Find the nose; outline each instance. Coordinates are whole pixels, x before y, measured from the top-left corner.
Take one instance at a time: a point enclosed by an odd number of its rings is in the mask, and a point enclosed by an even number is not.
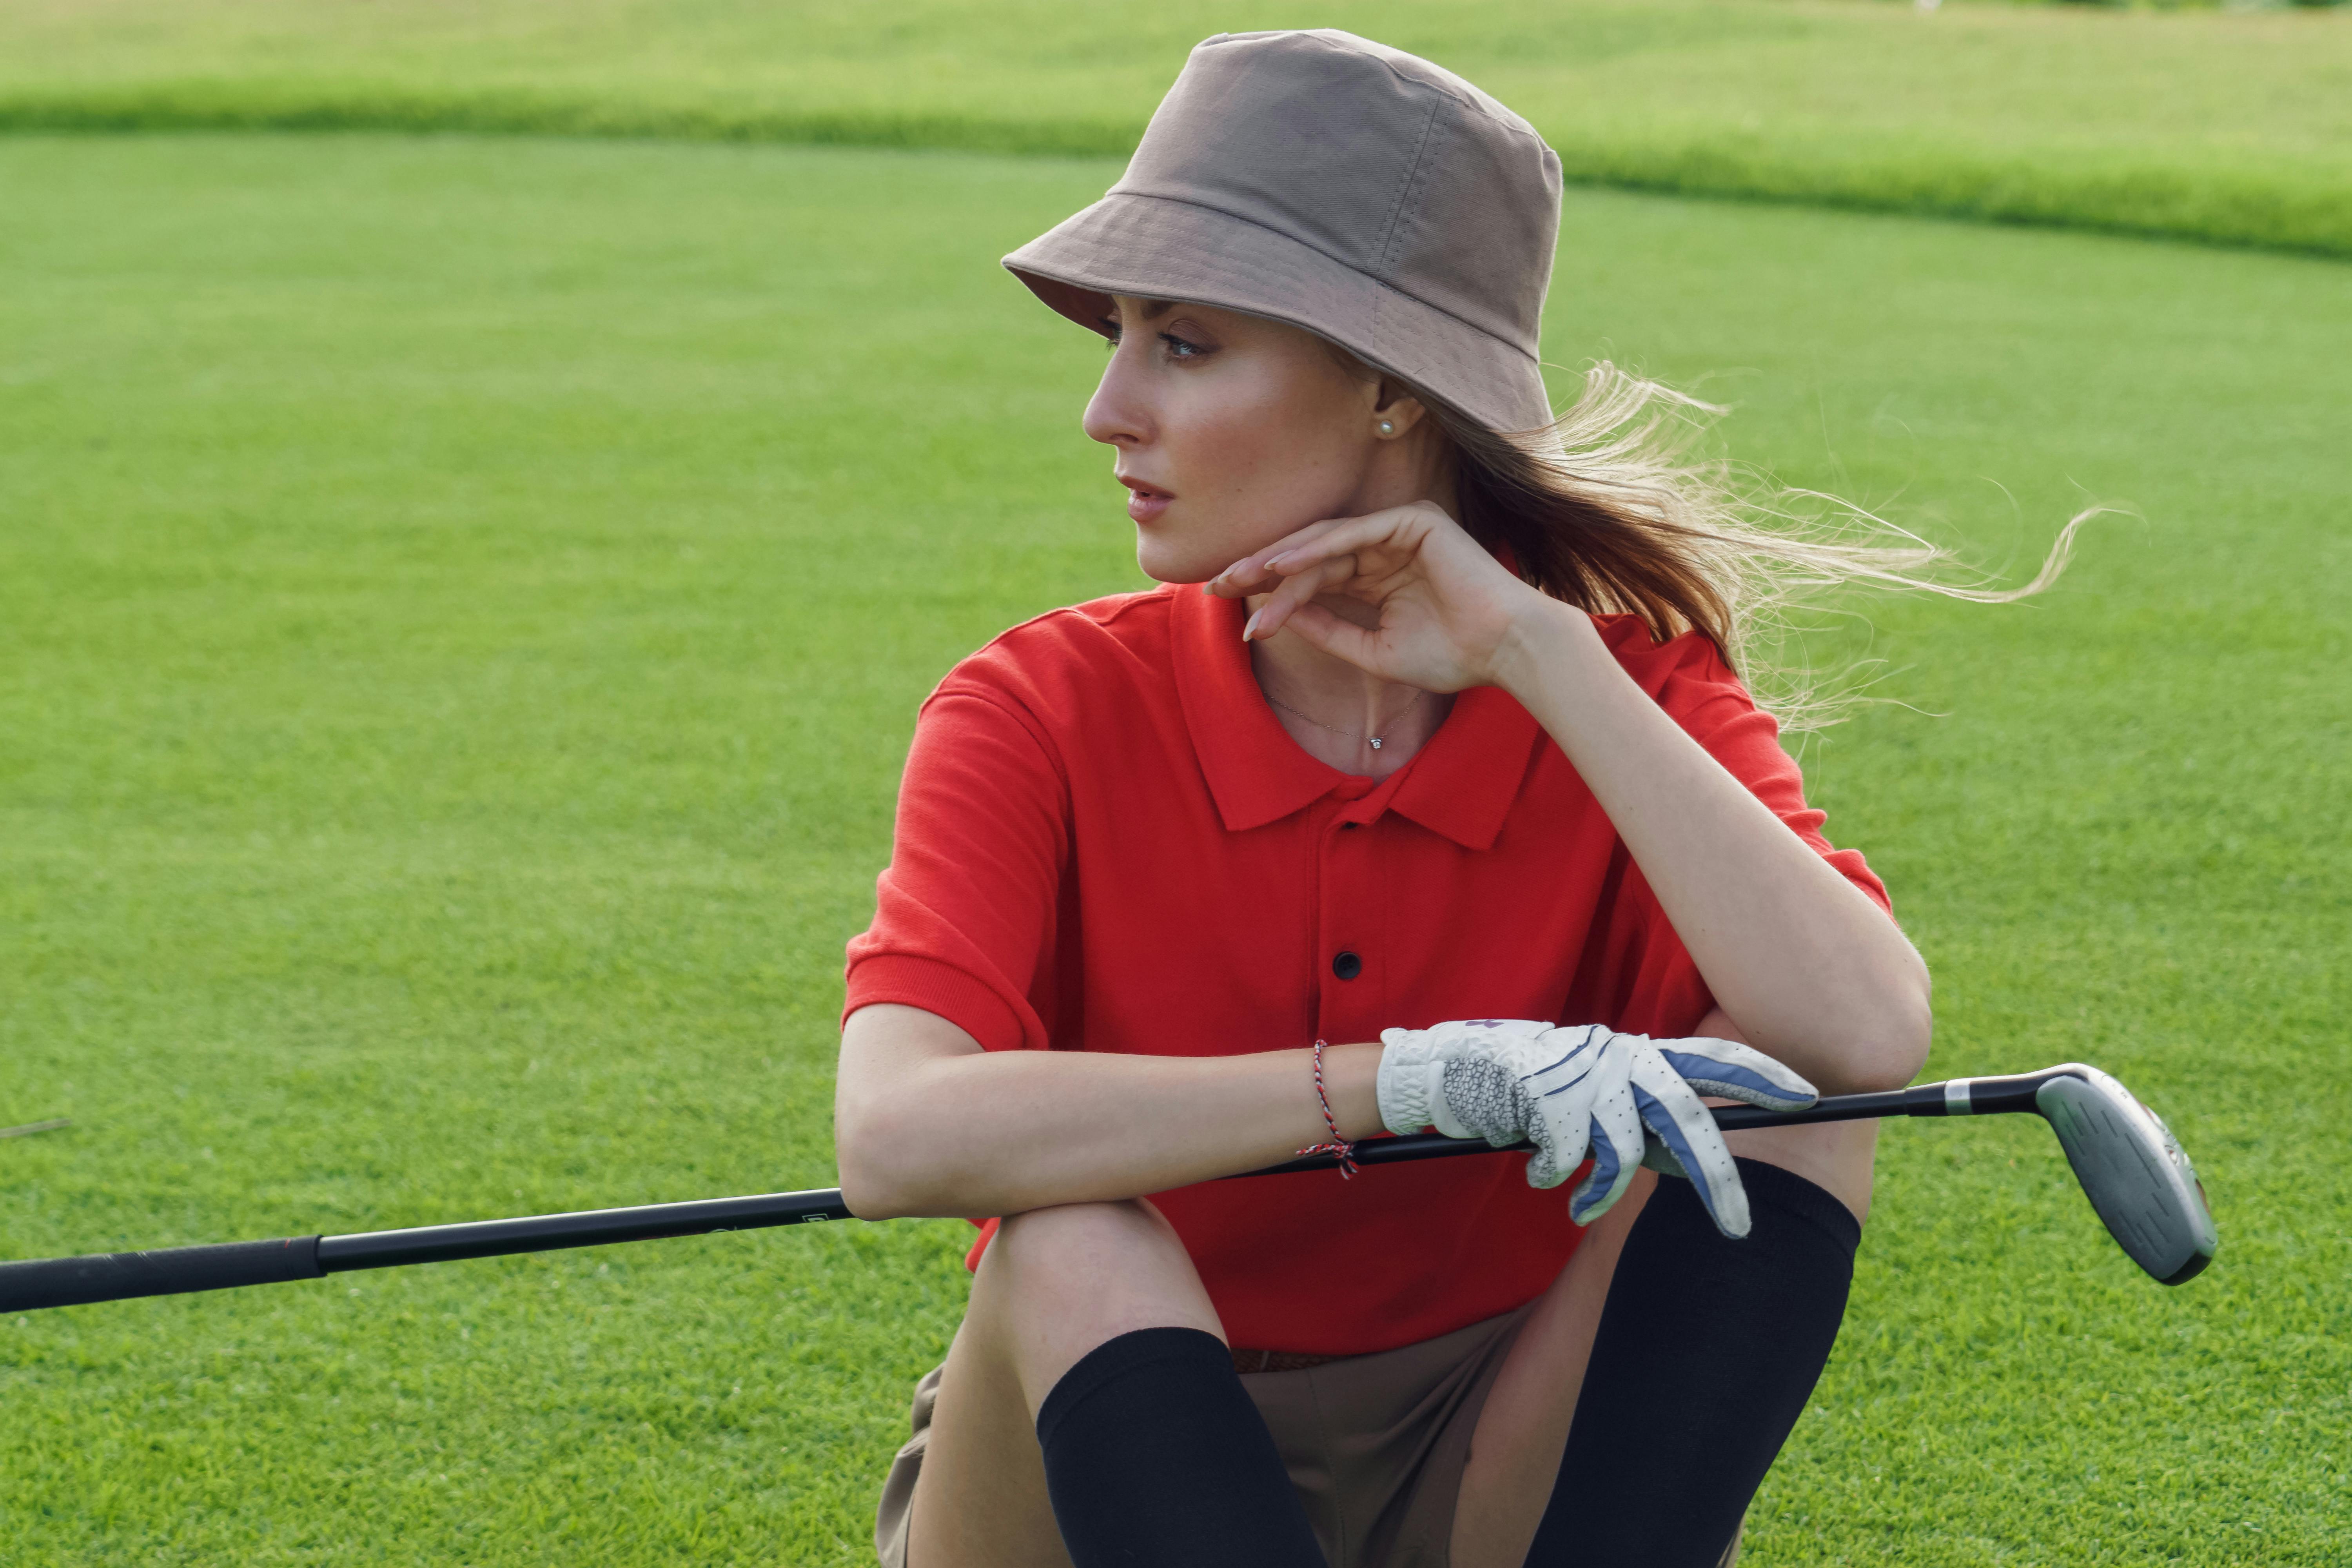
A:
[[[1082,419],[1082,429],[1090,438],[1122,448],[1149,443],[1153,426],[1149,399],[1139,367],[1130,361],[1129,345],[1123,343],[1112,351],[1098,385],[1087,405]]]

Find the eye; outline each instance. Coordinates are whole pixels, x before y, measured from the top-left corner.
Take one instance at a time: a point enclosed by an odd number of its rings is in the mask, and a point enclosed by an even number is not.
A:
[[[1181,360],[1202,358],[1210,351],[1203,346],[1171,332],[1162,332],[1160,336],[1160,341],[1167,345],[1171,357]]]

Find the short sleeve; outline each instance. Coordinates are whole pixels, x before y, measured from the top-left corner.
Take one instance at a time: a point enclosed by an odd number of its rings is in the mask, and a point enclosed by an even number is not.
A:
[[[1805,802],[1801,769],[1780,743],[1778,721],[1757,706],[1744,686],[1706,639],[1689,633],[1658,647],[1618,652],[1633,676],[1710,755],[1761,801],[1796,835],[1883,910],[1892,912],[1887,890],[1858,850],[1835,848],[1822,833],[1827,815]],[[1602,1022],[1613,1027],[1666,1037],[1688,1035],[1715,1006],[1712,994],[1638,866],[1621,843],[1612,856],[1599,921],[1580,966],[1562,1022]]]
[[[845,1018],[865,1005],[896,1002],[927,1010],[961,1026],[987,1049],[1045,1048],[1051,1028],[1038,1004],[1049,993],[1059,892],[1068,844],[1067,783],[1044,736],[1013,700],[951,678],[925,704],[919,717],[897,804],[892,860],[877,879],[877,912],[872,925],[847,945]]]

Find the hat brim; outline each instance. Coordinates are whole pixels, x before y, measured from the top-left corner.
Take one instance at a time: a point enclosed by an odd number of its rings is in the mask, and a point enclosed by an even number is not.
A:
[[[1058,313],[1101,333],[1106,295],[1197,302],[1280,321],[1318,333],[1381,370],[1425,389],[1492,431],[1537,431],[1551,423],[1552,414],[1537,360],[1520,349],[1285,235],[1210,207],[1160,197],[1114,192],[1003,258],[1003,264]]]

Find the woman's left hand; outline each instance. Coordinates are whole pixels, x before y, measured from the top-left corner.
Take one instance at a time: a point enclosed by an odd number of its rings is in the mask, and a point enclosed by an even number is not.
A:
[[[1738,1042],[1711,1037],[1663,1039],[1589,1025],[1559,1027],[1531,1020],[1479,1019],[1443,1023],[1422,1030],[1386,1028],[1375,1085],[1383,1124],[1397,1133],[1417,1131],[1424,1122],[1451,1137],[1482,1137],[1499,1148],[1526,1138],[1537,1146],[1525,1173],[1529,1185],[1546,1189],[1561,1184],[1591,1153],[1592,1171],[1570,1195],[1570,1218],[1587,1225],[1616,1204],[1644,1163],[1695,1181],[1701,1202],[1723,1235],[1737,1239],[1748,1234],[1751,1217],[1736,1163],[1702,1093],[1778,1110],[1802,1109],[1820,1098],[1811,1083],[1784,1065]]]
[[[1311,645],[1389,681],[1445,693],[1496,682],[1500,655],[1528,618],[1544,613],[1551,602],[1507,570],[1436,504],[1423,501],[1361,516],[1319,521],[1234,563],[1207,584],[1207,591],[1227,598],[1271,594],[1244,628],[1244,640],[1263,640],[1286,626]],[[1319,595],[1343,596],[1370,605],[1380,614],[1377,630],[1361,627],[1314,600]]]

